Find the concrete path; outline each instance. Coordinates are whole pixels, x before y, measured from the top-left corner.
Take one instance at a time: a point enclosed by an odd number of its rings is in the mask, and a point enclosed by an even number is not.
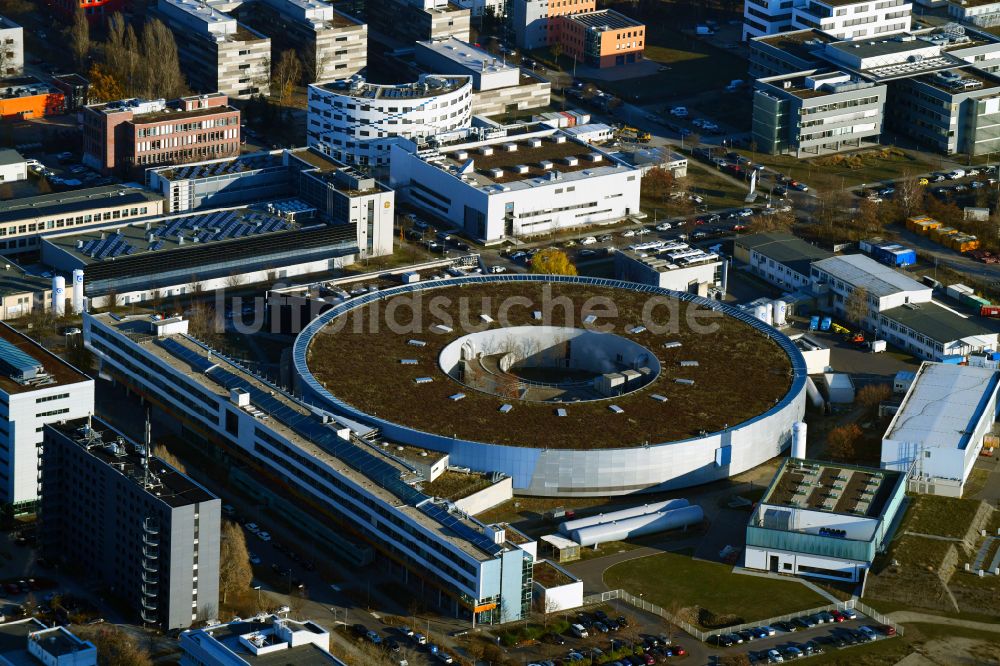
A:
[[[932,624],[967,628],[979,631],[985,631],[995,633],[1000,633],[1000,624],[987,623],[948,617],[908,611],[896,611],[888,614],[888,617],[893,621],[901,624],[916,623]]]

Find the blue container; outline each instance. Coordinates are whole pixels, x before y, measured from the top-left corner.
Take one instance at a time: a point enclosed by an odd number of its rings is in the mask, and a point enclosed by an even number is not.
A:
[[[940,358],[940,362],[946,364],[950,364],[961,365],[965,360],[965,356],[957,354],[952,355],[945,355]]]
[[[831,327],[832,323],[831,317],[823,317],[820,324],[820,330],[825,331],[829,331]]]
[[[993,361],[1000,361],[1000,352],[991,352],[989,355],[989,359]]]
[[[908,266],[916,264],[917,259],[915,250],[911,249],[906,249],[905,251],[896,253],[896,265],[901,267],[904,266]]]
[[[820,322],[820,317],[815,315],[810,318],[809,330],[814,331],[818,329]]]

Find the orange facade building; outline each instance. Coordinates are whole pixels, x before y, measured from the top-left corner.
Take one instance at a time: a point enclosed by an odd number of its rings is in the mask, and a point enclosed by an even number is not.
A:
[[[56,88],[33,77],[24,77],[20,78],[0,80],[0,120],[16,120],[37,118],[62,113],[64,106],[64,95]]]
[[[552,22],[555,26],[556,41],[562,45],[564,54],[590,67],[603,68],[631,64],[642,60],[645,40],[645,25],[613,10],[604,10],[562,16]]]

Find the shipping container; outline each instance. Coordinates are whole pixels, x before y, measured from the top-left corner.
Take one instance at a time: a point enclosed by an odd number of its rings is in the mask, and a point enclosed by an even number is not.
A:
[[[809,329],[814,331],[818,329],[820,324],[820,317],[815,315],[810,317],[810,322]]]
[[[946,293],[951,299],[960,300],[963,294],[972,294],[974,290],[963,284],[958,283],[946,286]]]
[[[933,239],[939,243],[947,236],[957,233],[956,228],[939,226],[933,229],[930,234]]]
[[[962,355],[957,354],[953,355],[945,355],[941,356],[939,362],[945,364],[951,364],[960,365],[965,362],[965,357]]]
[[[980,310],[982,306],[987,306],[992,305],[990,301],[972,294],[963,294],[959,301],[962,303],[977,310]]]
[[[965,252],[977,249],[980,247],[980,241],[974,236],[968,236],[960,242],[956,241],[951,247],[959,252]]]
[[[829,317],[823,317],[820,324],[820,330],[825,331],[830,330],[832,323],[832,319]]]
[[[1000,317],[1000,306],[991,305],[987,306],[985,305],[980,307],[980,316],[984,317],[988,317],[995,318]]]
[[[921,235],[927,235],[933,230],[941,226],[941,223],[925,215],[909,217],[907,223],[907,228]]]
[[[575,126],[576,122],[576,118],[571,114],[567,112],[563,111],[564,112],[559,112],[565,119],[566,125],[565,123],[564,127],[571,127]]]

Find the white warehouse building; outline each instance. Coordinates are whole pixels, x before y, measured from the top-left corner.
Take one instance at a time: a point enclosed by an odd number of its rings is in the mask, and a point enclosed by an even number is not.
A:
[[[417,82],[397,85],[381,85],[368,83],[360,76],[327,83],[310,85],[307,121],[307,144],[338,160],[354,165],[387,165],[390,148],[397,138],[422,139],[469,126],[471,122],[472,80],[469,76],[421,75]]]
[[[458,226],[471,238],[487,244],[496,244],[508,238],[532,236],[580,226],[615,222],[639,212],[641,172],[598,148],[573,140],[549,125],[503,127],[478,133],[478,138],[419,150],[412,146],[394,145],[391,152],[390,184],[404,200]]]
[[[881,464],[886,470],[911,471],[911,490],[960,498],[967,479],[983,446],[983,439],[992,429],[997,414],[997,394],[1000,383],[1000,373],[993,369],[949,364],[924,362],[921,366],[903,401],[882,439]]]

